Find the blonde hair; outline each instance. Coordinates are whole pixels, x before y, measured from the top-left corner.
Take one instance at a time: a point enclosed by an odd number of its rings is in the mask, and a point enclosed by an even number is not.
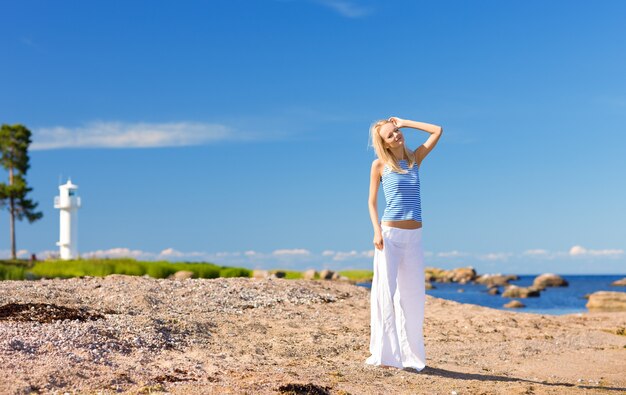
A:
[[[392,152],[385,144],[379,132],[381,127],[386,124],[392,122],[388,120],[379,120],[372,124],[370,128],[370,138],[374,149],[378,158],[390,166],[393,171],[400,173],[405,173],[408,172],[400,167],[398,159],[394,156]],[[403,146],[404,152],[409,168],[411,168],[415,163],[414,156],[406,146]]]

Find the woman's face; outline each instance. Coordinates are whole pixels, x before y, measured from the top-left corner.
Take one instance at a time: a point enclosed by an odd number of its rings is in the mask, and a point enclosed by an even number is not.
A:
[[[404,138],[402,132],[391,122],[389,122],[380,127],[379,132],[380,135],[386,148],[396,148],[402,146],[404,143]]]

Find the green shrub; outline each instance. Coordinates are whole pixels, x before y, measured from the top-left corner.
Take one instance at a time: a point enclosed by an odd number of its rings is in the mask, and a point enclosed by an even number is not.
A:
[[[251,273],[251,271],[247,269],[243,268],[227,267],[222,267],[220,271],[219,272],[219,276],[222,277],[250,277]]]
[[[0,280],[23,280],[25,277],[26,268],[24,266],[20,265],[0,264]]]
[[[367,270],[345,270],[347,271],[342,271],[338,273],[342,276],[344,276],[351,280],[358,282],[367,281],[371,281],[373,278],[373,271]]]
[[[296,271],[279,270],[286,273],[285,278],[286,279],[301,279],[302,277],[302,272]]]
[[[218,266],[211,264],[195,264],[193,268],[189,270],[195,273],[194,277],[200,278],[211,279],[220,277],[220,269]]]
[[[155,278],[166,278],[179,271],[189,271],[193,273],[193,278],[244,277],[250,277],[252,273],[250,269],[236,267],[220,266],[211,263],[201,262],[138,261],[131,258],[88,258],[90,259],[64,260],[48,260],[35,262],[29,270],[27,263],[20,261],[18,265],[11,264],[7,261],[0,261],[0,279],[15,279],[22,280],[27,278],[31,279],[44,278],[67,278],[87,276],[101,277],[113,274],[118,274],[139,276],[146,275]],[[301,278],[301,272],[289,271],[286,278]]]

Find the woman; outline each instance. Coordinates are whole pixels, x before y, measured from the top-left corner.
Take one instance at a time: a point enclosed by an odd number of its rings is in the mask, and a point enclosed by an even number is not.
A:
[[[371,291],[371,322],[370,357],[366,359],[367,364],[386,367],[411,368],[421,371],[426,365],[423,331],[425,297],[424,264],[422,245],[422,227],[419,174],[422,162],[436,145],[443,131],[440,126],[392,117],[387,120],[377,121],[370,129],[372,143],[378,158],[372,162],[369,195],[369,211],[374,230],[374,274]],[[430,136],[425,143],[412,152],[406,147],[401,128],[411,128],[428,132]],[[377,207],[377,194],[382,181],[386,204],[380,224]]]

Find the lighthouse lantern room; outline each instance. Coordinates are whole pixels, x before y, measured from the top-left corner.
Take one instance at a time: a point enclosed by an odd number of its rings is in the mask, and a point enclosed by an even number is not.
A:
[[[67,183],[59,186],[60,194],[54,198],[54,207],[60,210],[60,236],[59,240],[56,244],[60,247],[60,258],[64,260],[78,259],[78,245],[77,241],[78,223],[78,210],[81,206],[81,199],[76,194],[78,186],[74,184],[68,179]]]

